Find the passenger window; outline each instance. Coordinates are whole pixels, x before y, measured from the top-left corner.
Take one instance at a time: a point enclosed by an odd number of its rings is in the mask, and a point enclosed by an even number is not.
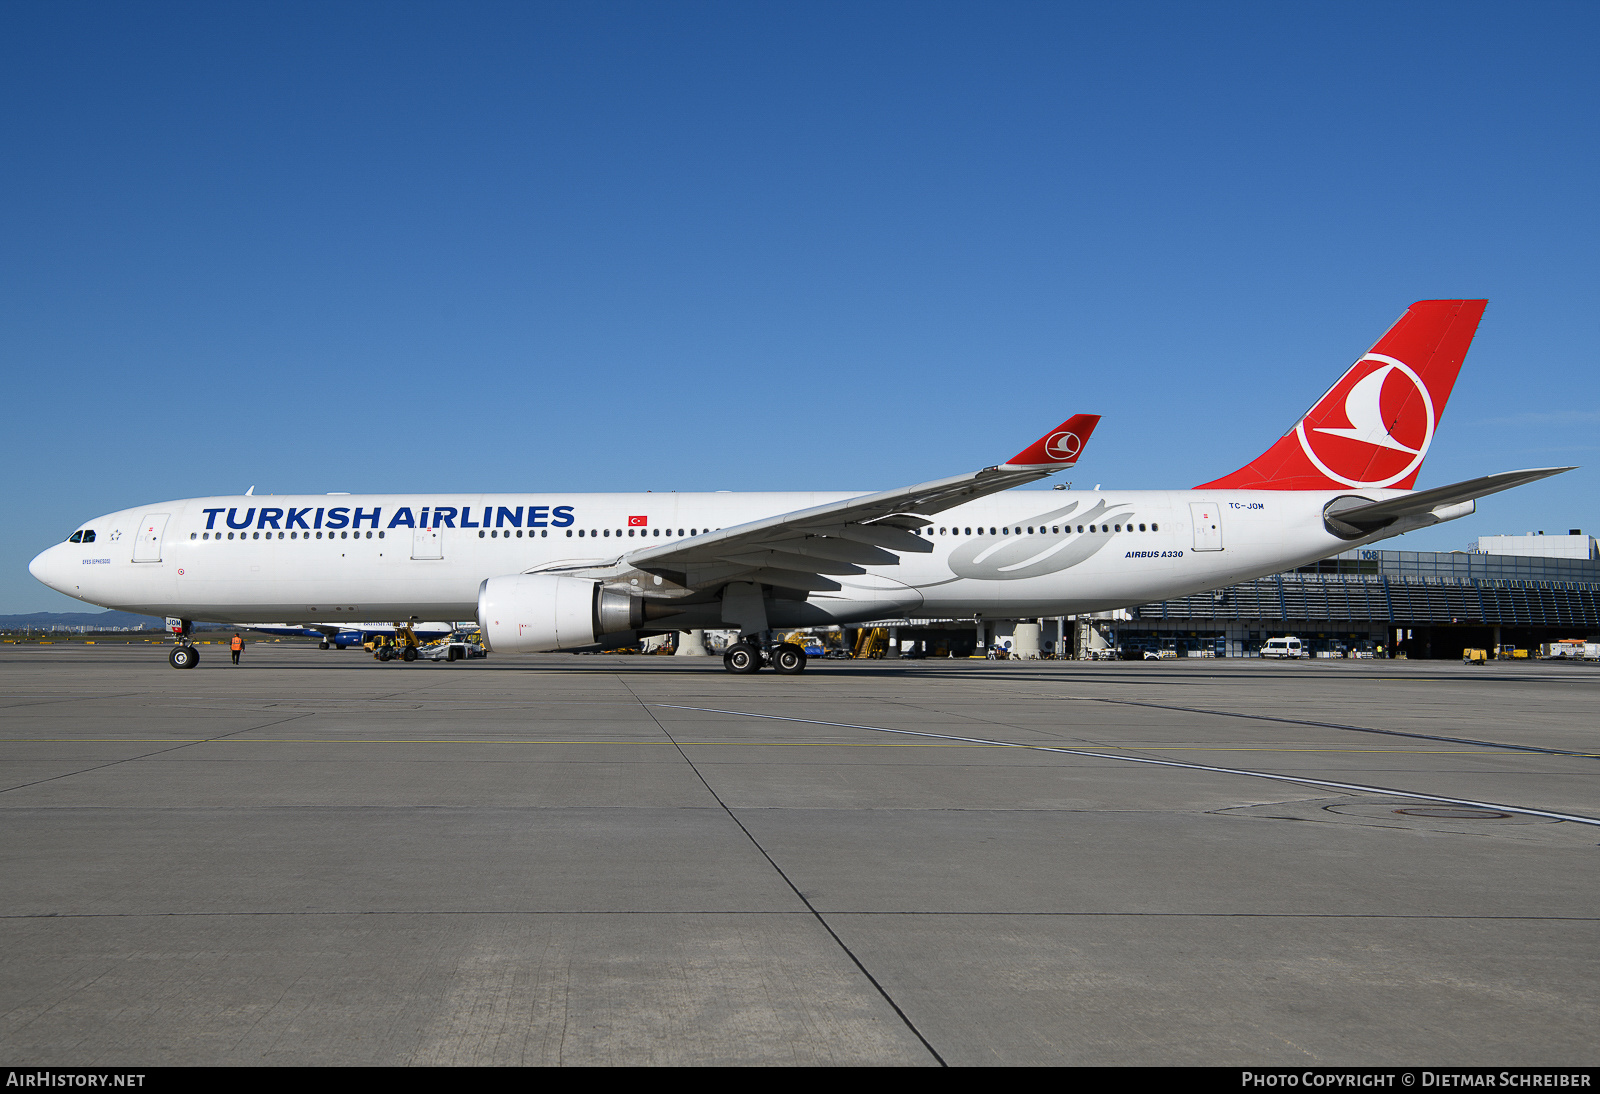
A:
[[[1139,526],[1139,530],[1143,533],[1146,529],[1146,527],[1142,522]]]
[[[1152,531],[1159,531],[1159,525],[1154,523],[1150,526]]]

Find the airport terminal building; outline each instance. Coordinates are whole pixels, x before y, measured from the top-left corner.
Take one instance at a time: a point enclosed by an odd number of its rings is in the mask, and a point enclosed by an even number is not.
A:
[[[1593,537],[1579,535],[1551,537],[1492,537],[1496,539],[1549,539],[1553,549],[1570,549],[1572,544],[1553,541],[1585,540],[1586,557],[1468,552],[1415,552],[1360,549],[1293,571],[1175,600],[1142,605],[1114,623],[1117,646],[1212,651],[1214,656],[1252,656],[1269,636],[1295,635],[1317,652],[1381,648],[1413,658],[1459,658],[1464,648],[1489,648],[1504,644],[1527,648],[1562,639],[1587,638],[1600,634],[1600,565]]]
[[[1174,600],[1146,604],[1087,620],[1042,620],[1038,633],[1042,647],[1081,656],[1091,648],[1107,646],[1135,655],[1144,650],[1180,657],[1254,657],[1269,637],[1298,636],[1314,654],[1368,653],[1417,659],[1461,657],[1463,649],[1511,645],[1525,650],[1563,639],[1591,639],[1600,634],[1600,543],[1574,530],[1570,535],[1485,537],[1466,552],[1417,552],[1359,549],[1292,571]],[[909,655],[981,655],[991,643],[1007,644],[1016,624],[1002,621],[896,620],[892,634],[895,646]]]

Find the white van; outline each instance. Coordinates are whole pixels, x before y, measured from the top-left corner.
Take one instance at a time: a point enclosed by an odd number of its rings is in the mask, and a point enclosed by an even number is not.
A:
[[[1271,638],[1261,647],[1260,654],[1263,658],[1303,658],[1305,654],[1301,641],[1294,637]]]

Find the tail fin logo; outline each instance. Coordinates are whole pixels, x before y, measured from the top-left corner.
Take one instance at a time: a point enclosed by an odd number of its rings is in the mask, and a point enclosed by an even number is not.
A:
[[[1371,352],[1358,361],[1295,427],[1301,448],[1315,467],[1330,479],[1350,487],[1376,489],[1392,486],[1417,470],[1425,458],[1436,428],[1436,414],[1428,387],[1411,367],[1393,357]]]
[[[1082,442],[1076,433],[1068,431],[1061,431],[1051,435],[1046,441],[1044,447],[1045,454],[1051,459],[1064,462],[1075,459],[1082,447]]]

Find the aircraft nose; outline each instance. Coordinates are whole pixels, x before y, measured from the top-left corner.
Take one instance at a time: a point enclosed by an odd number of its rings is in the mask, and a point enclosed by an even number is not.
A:
[[[57,591],[63,591],[64,577],[60,551],[57,546],[52,546],[36,556],[29,564],[29,572],[35,579]]]

